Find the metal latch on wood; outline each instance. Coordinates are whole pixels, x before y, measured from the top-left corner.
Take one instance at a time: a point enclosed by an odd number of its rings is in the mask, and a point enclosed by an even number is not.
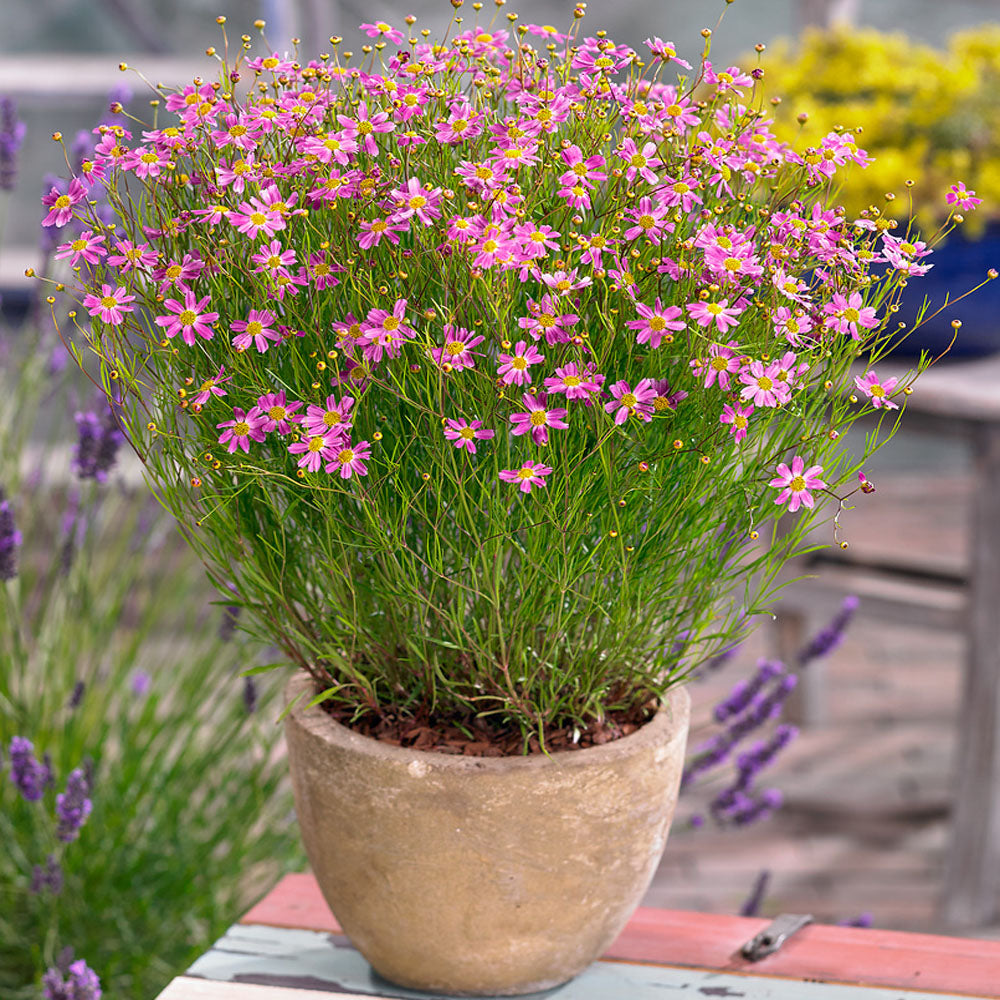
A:
[[[794,914],[781,914],[769,925],[742,946],[741,954],[750,961],[757,961],[777,951],[789,937],[813,921],[812,915]]]

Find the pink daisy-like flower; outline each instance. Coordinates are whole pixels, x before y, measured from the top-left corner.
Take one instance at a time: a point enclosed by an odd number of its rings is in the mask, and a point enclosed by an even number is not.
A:
[[[981,198],[975,197],[975,191],[966,189],[964,183],[959,182],[952,185],[946,194],[946,202],[950,205],[956,205],[961,211],[972,211],[983,202]]]
[[[499,478],[506,482],[519,484],[519,488],[522,493],[529,493],[533,487],[545,487],[546,483],[544,478],[552,473],[553,469],[539,462],[526,461],[519,469],[503,470],[499,472]]]
[[[557,367],[555,375],[545,378],[544,382],[547,392],[556,393],[565,393],[567,400],[582,399],[589,399],[592,394],[599,391],[603,381],[603,377],[596,377],[590,370],[581,370],[576,362],[570,362],[562,367]]]
[[[326,399],[323,407],[311,404],[307,408],[306,414],[301,419],[305,432],[310,435],[334,433],[342,438],[346,437],[352,426],[352,419],[349,412],[355,400],[350,396],[344,396],[339,402],[334,395],[329,395]]]
[[[266,272],[273,276],[281,272],[287,273],[287,269],[296,263],[296,252],[292,248],[284,249],[279,241],[275,239],[261,247],[258,252],[252,255],[251,259],[257,266],[253,269],[253,273]]]
[[[432,189],[425,188],[416,176],[409,178],[404,186],[392,191],[390,196],[397,206],[392,220],[403,220],[415,216],[425,225],[431,225],[434,220],[441,217],[440,204],[443,190],[439,187]]]
[[[303,439],[292,443],[288,447],[289,452],[300,456],[296,465],[311,472],[317,472],[324,461],[331,459],[333,455],[333,449],[340,445],[342,438],[338,433],[328,431],[309,434]]]
[[[740,393],[742,401],[752,400],[755,407],[774,407],[786,403],[791,396],[789,384],[779,378],[779,364],[775,362],[765,367],[762,361],[752,361],[740,374],[740,381],[744,387]]]
[[[380,218],[369,221],[362,221],[360,225],[361,235],[357,237],[359,245],[366,250],[379,245],[384,238],[396,246],[401,241],[397,233],[408,232],[409,224],[394,216],[386,218]]]
[[[737,444],[746,438],[749,422],[749,418],[752,414],[754,409],[752,405],[741,407],[738,403],[735,407],[725,403],[720,419],[721,423],[729,425],[731,434]]]
[[[383,355],[393,358],[398,356],[403,342],[415,336],[415,331],[407,325],[406,311],[407,299],[400,299],[395,302],[391,313],[385,310],[372,308],[368,313],[363,327],[364,355],[366,359],[376,364],[382,360]]]
[[[226,391],[221,388],[221,384],[231,381],[232,375],[224,376],[225,367],[221,365],[216,376],[205,380],[202,382],[196,395],[192,397],[191,403],[197,405],[203,405],[213,396],[223,397],[227,395]]]
[[[656,394],[653,399],[653,407],[654,413],[671,412],[676,410],[680,402],[687,398],[688,394],[685,390],[672,391],[669,381],[665,379],[654,379],[652,385]]]
[[[471,348],[484,341],[484,336],[476,336],[474,331],[470,331],[447,323],[443,330],[445,341],[445,346],[429,350],[429,354],[439,365],[450,364],[453,371],[459,371],[465,368],[471,368],[475,366],[474,355]]]
[[[545,393],[540,394],[540,398],[528,393],[524,393],[522,399],[525,410],[512,415],[508,418],[514,426],[512,433],[515,437],[530,432],[533,442],[541,446],[548,444],[548,428],[565,429],[569,426],[564,419],[567,413],[566,408],[547,409],[544,402]]]
[[[76,267],[82,258],[89,265],[96,265],[100,258],[107,255],[107,249],[102,245],[106,237],[102,235],[94,237],[92,230],[84,230],[77,239],[60,245],[55,254],[55,259],[63,259],[70,258],[70,267]]]
[[[616,424],[623,424],[632,414],[645,422],[651,420],[653,411],[653,401],[656,395],[652,380],[644,378],[632,390],[624,379],[610,386],[610,393],[614,398],[604,404],[605,411],[609,413],[615,411],[614,419]]]
[[[663,306],[658,296],[653,307],[636,302],[636,309],[641,319],[626,322],[626,326],[636,331],[636,342],[640,344],[648,343],[651,349],[656,349],[664,342],[669,343],[673,341],[673,332],[685,330],[685,322],[677,317],[682,316],[682,310],[676,306]]]
[[[855,340],[860,339],[859,326],[868,329],[878,326],[879,322],[874,307],[863,306],[863,299],[860,292],[854,291],[849,298],[840,293],[834,293],[832,301],[824,305],[824,311],[827,315],[823,325],[838,332],[848,334]]]
[[[715,382],[722,391],[729,391],[731,383],[731,375],[741,372],[745,364],[742,357],[736,353],[738,346],[737,342],[732,341],[725,345],[711,343],[707,362],[700,359],[690,362],[698,378],[704,376],[704,388],[710,388]]]
[[[532,376],[530,372],[530,366],[544,361],[544,357],[534,345],[528,345],[523,341],[517,341],[512,354],[502,353],[498,355],[499,366],[497,370],[497,376],[506,384],[526,385],[532,383]]]
[[[549,295],[545,295],[540,302],[536,303],[530,299],[528,303],[530,316],[518,318],[518,324],[520,328],[528,331],[536,341],[544,336],[549,345],[568,341],[570,337],[569,330],[579,322],[579,316],[572,313],[561,313],[558,300]]]
[[[634,139],[628,138],[623,143],[617,154],[627,165],[626,174],[629,184],[634,183],[637,175],[650,184],[657,184],[658,178],[653,168],[662,166],[662,161],[656,156],[657,150],[656,144],[652,142],[646,142],[640,151]]]
[[[363,476],[367,475],[367,467],[364,461],[370,457],[370,446],[367,440],[354,445],[348,442],[344,443],[340,450],[332,455],[332,460],[326,464],[325,471],[329,473],[339,472],[342,479],[349,479],[353,475]]]
[[[855,376],[855,386],[868,396],[872,406],[876,408],[897,409],[898,405],[891,400],[890,395],[898,382],[898,377],[890,377],[883,380],[879,379],[874,371],[868,371],[865,376]]]
[[[282,435],[286,435],[292,432],[298,419],[295,413],[303,405],[301,401],[287,402],[284,390],[276,393],[270,393],[262,395],[258,398],[256,406],[262,413],[264,418],[263,428],[266,433],[276,431]]]
[[[802,457],[797,455],[793,459],[790,467],[783,462],[777,466],[777,477],[771,480],[768,485],[782,490],[775,500],[776,505],[788,502],[788,510],[795,513],[802,504],[809,508],[814,508],[814,499],[810,491],[825,488],[827,484],[817,477],[824,469],[820,466],[812,466],[806,469]]]
[[[219,312],[203,312],[211,297],[207,295],[198,301],[191,291],[185,291],[183,304],[175,299],[167,299],[164,304],[169,314],[155,317],[155,324],[165,328],[165,336],[172,338],[180,333],[185,343],[190,346],[195,343],[196,334],[209,341],[215,334],[210,325],[218,320]]]
[[[397,45],[402,45],[405,38],[404,34],[401,30],[393,28],[386,22],[377,22],[373,23],[362,23],[358,28],[363,31],[370,37],[383,37]]]
[[[701,327],[708,327],[714,322],[719,332],[725,334],[729,328],[737,326],[739,322],[737,317],[745,310],[735,305],[730,307],[727,298],[720,301],[701,301],[685,304],[688,311]]]
[[[495,436],[495,430],[484,428],[481,420],[473,420],[470,425],[463,417],[458,420],[447,418],[444,433],[445,437],[449,440],[453,441],[456,448],[467,450],[471,454],[476,454],[476,450],[475,439],[489,440]]]
[[[109,255],[107,261],[109,265],[119,267],[122,272],[127,272],[133,270],[147,270],[157,263],[158,257],[157,253],[151,249],[147,243],[136,246],[131,241],[120,240],[115,242],[115,252]]]
[[[357,117],[353,119],[343,115],[337,115],[337,119],[343,128],[347,136],[356,140],[361,148],[371,156],[376,158],[380,153],[374,137],[379,133],[385,133],[393,131],[396,127],[395,123],[389,121],[389,113],[382,111],[377,111],[374,115],[369,115],[368,104],[362,100],[357,107]]]
[[[41,224],[44,228],[53,226],[60,228],[66,225],[73,216],[73,206],[86,199],[87,190],[79,179],[73,178],[69,183],[68,190],[64,193],[54,186],[50,188],[50,192],[41,199],[43,204],[50,210]]]
[[[263,428],[264,418],[257,407],[252,408],[248,413],[240,408],[234,407],[233,412],[234,416],[232,420],[220,423],[216,425],[218,429],[224,429],[218,440],[219,444],[228,444],[227,451],[232,454],[239,448],[248,454],[250,441],[261,442],[265,440],[265,433]]]
[[[251,197],[249,201],[241,202],[237,211],[229,211],[225,217],[240,232],[249,235],[251,239],[256,239],[259,234],[264,233],[267,238],[273,238],[278,231],[285,229],[287,224],[283,214],[280,210],[256,197]]]
[[[232,323],[230,329],[238,335],[232,339],[233,346],[240,350],[246,350],[253,344],[261,354],[267,351],[271,342],[277,342],[281,340],[281,334],[270,326],[276,319],[274,314],[265,310],[251,310],[246,320],[239,320]]]
[[[124,314],[134,312],[134,307],[128,304],[134,301],[136,296],[127,294],[126,289],[122,287],[113,288],[107,284],[102,284],[100,295],[90,294],[85,296],[82,303],[91,316],[99,316],[103,322],[113,325],[120,325],[124,320]]]

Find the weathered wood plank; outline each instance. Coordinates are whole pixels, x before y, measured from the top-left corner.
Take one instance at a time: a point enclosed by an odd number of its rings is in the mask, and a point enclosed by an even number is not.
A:
[[[750,963],[738,956],[739,947],[767,924],[768,920],[640,907],[603,959],[613,962],[636,962],[747,974],[754,973],[795,980],[805,978],[878,987],[935,990],[976,997],[1000,997],[1000,942],[891,931],[813,925],[800,932],[777,953],[758,963]],[[270,949],[268,961],[281,962],[296,954],[296,973],[321,980],[331,974],[332,952],[337,951],[337,982],[346,983],[359,972],[349,955],[362,962],[356,952],[332,946],[327,933],[336,926],[311,875],[289,875],[191,970],[212,977],[241,966],[256,948],[255,941],[286,942]],[[299,927],[298,938],[279,936],[292,933],[289,927]],[[319,919],[319,927],[314,933],[308,921]],[[605,996],[631,996],[614,991]]]
[[[185,980],[200,979],[231,983],[229,994],[205,992],[197,1000],[307,1000],[305,995],[400,1000],[445,1000],[439,994],[416,992],[381,980],[354,949],[337,946],[323,933],[253,925],[237,925],[191,968]],[[628,960],[598,961],[575,979],[544,994],[550,1000],[658,1000],[665,995],[686,1000],[717,996],[763,1000],[899,1000],[898,990],[834,982],[807,981],[774,976],[767,960],[756,964],[730,959],[728,969],[638,963]],[[664,929],[674,933],[684,930],[687,915],[678,915],[666,925],[654,920],[649,929],[662,945]],[[743,941],[741,923],[761,927],[767,922],[735,919],[733,929],[739,946]],[[290,991],[288,995],[255,993],[251,987]],[[162,994],[160,1000],[177,1000],[195,993]],[[959,993],[936,994],[937,1000],[957,1000]],[[932,1000],[929,993],[910,994],[909,1000]],[[883,960],[892,961],[891,948],[883,951]]]
[[[946,869],[943,908],[946,918],[957,926],[987,923],[1000,913],[1000,699],[1000,473],[1000,425],[979,426],[972,438],[976,489],[973,495],[973,536],[971,582],[969,598],[969,626],[955,779],[956,795],[952,836]]]
[[[162,991],[157,1000],[318,1000],[318,993],[312,989],[297,989],[268,985],[226,982],[183,976],[175,979]],[[381,1000],[370,995],[337,993],[337,1000]]]

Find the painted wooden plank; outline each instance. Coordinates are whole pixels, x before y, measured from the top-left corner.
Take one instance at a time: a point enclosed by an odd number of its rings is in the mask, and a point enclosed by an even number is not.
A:
[[[317,1000],[320,995],[314,990],[295,989],[267,985],[225,982],[202,979],[186,976],[181,976],[174,979],[159,995],[157,1000]],[[354,995],[339,993],[336,1000],[374,1000],[371,996]]]
[[[948,991],[971,996],[1000,998],[1000,942],[904,932],[811,925],[792,938],[780,951],[758,963],[750,963],[739,956],[739,947],[767,924],[766,920],[725,915],[640,908],[604,957],[608,959],[742,972],[754,971],[795,979],[805,978],[896,988]],[[241,923],[319,931],[339,935],[343,933],[327,906],[312,875],[300,873],[287,876],[269,894],[243,917]]]
[[[326,933],[255,925],[237,925],[191,967],[186,977],[230,983],[243,989],[252,985],[290,990],[291,996],[275,995],[274,1000],[309,1000],[321,996],[378,998],[382,1000],[445,1000],[440,994],[415,992],[384,981],[374,973],[359,953]],[[901,1000],[898,990],[831,983],[794,981],[764,974],[643,964],[621,961],[600,961],[567,984],[539,995],[551,1000],[660,1000],[664,995],[679,1000],[700,1000],[714,996],[759,1000]],[[957,994],[908,993],[907,1000],[961,1000]],[[257,993],[229,993],[225,1000],[257,1000]],[[161,995],[160,1000],[180,1000],[182,993]],[[215,994],[208,992],[204,1000],[215,1000]]]

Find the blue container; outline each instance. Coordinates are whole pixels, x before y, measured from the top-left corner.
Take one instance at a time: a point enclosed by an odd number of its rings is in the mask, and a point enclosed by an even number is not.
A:
[[[953,299],[983,281],[990,267],[1000,270],[1000,223],[991,223],[980,239],[970,240],[959,232],[953,233],[927,260],[935,265],[924,277],[910,279],[896,318],[911,327],[925,295],[929,301],[928,316],[943,303],[947,293]],[[1000,351],[1000,279],[996,279],[957,304],[949,306],[908,336],[907,341],[893,353],[898,356],[918,356],[923,348],[936,356],[946,349],[953,336],[952,319],[961,319],[962,326],[948,357],[980,357]]]

